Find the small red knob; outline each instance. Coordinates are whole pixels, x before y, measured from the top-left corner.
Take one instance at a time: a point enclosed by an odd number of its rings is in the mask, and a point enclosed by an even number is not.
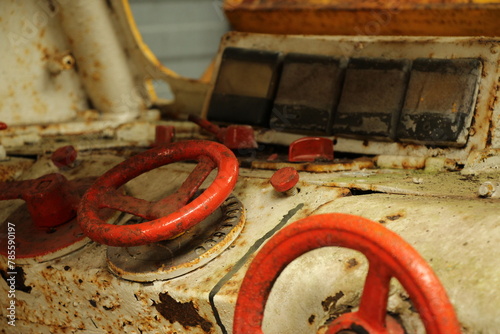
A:
[[[277,192],[285,192],[290,190],[296,185],[299,180],[299,174],[294,168],[290,167],[286,167],[280,169],[274,173],[270,180],[271,184]]]
[[[3,122],[0,122],[0,130],[4,130],[8,128],[7,124]]]
[[[156,147],[160,145],[173,143],[172,142],[174,141],[175,131],[175,127],[173,126],[161,125],[157,125],[155,131],[155,141],[153,146]]]
[[[224,145],[231,149],[242,149],[257,148],[258,146],[255,137],[253,128],[251,126],[237,125],[231,125],[226,128],[221,130],[219,134]]]
[[[68,146],[64,146],[59,148],[55,151],[53,153],[51,157],[51,159],[55,166],[59,168],[64,167],[70,166],[76,160],[77,156],[78,155],[76,150],[73,146],[69,145]]]

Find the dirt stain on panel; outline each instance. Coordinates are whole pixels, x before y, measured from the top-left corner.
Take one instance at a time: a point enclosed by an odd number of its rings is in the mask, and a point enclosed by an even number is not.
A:
[[[352,269],[358,266],[359,264],[359,263],[356,258],[352,258],[350,259],[346,262],[345,266],[347,270]]]

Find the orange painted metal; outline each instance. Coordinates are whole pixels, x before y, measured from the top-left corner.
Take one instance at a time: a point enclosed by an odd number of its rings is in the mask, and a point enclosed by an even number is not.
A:
[[[401,1],[393,0],[385,1],[363,0],[351,1],[327,0],[226,0],[224,4],[224,10],[234,30],[248,32],[283,34],[349,35],[402,35],[425,36],[498,36],[500,29],[500,1],[476,0],[471,1],[461,0],[409,0]]]
[[[364,254],[369,262],[369,269],[358,311],[340,316],[330,325],[327,333],[332,334],[345,330],[358,330],[362,328],[368,333],[394,333],[399,331],[394,323],[386,323],[386,310],[389,291],[389,284],[392,277],[396,278],[407,291],[413,304],[419,312],[428,334],[460,334],[460,327],[453,308],[440,281],[426,262],[415,250],[398,235],[379,224],[362,217],[344,214],[324,214],[305,218],[285,228],[273,237],[261,250],[251,264],[242,283],[235,309],[233,334],[252,333],[263,333],[261,328],[265,304],[274,282],[287,265],[299,256],[317,248],[335,246],[351,248]]]
[[[78,211],[78,221],[85,234],[95,241],[104,244],[121,247],[144,245],[173,238],[183,233],[210,215],[230,194],[236,183],[239,169],[237,160],[232,152],[221,144],[205,141],[191,140],[157,147],[136,155],[113,168],[100,177],[84,196]],[[165,198],[155,202],[151,202],[121,194],[118,188],[134,178],[148,171],[170,163],[184,160],[195,160],[199,163],[178,190]],[[101,208],[108,208],[133,214],[150,221],[134,225],[118,226],[108,224],[97,215]],[[214,168],[218,168],[218,173],[211,185],[199,196],[190,202],[195,193]]]

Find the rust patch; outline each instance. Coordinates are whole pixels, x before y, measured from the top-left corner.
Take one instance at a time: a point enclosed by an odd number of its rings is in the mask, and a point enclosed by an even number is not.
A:
[[[318,162],[306,163],[294,163],[282,161],[252,161],[251,167],[256,169],[277,170],[287,167],[291,167],[299,171],[304,171],[318,173],[328,173],[342,171],[369,169],[374,168],[375,165],[373,160],[368,158],[359,158],[354,160],[325,163]]]
[[[8,161],[0,162],[0,182],[11,181],[16,179],[23,172],[28,169],[34,164],[34,160],[21,158],[12,158]]]
[[[184,303],[177,301],[166,292],[159,294],[160,303],[153,302],[153,305],[162,316],[171,323],[177,322],[182,325],[186,330],[189,327],[195,327],[199,326],[205,333],[211,333],[213,325],[208,321],[199,315],[197,310],[192,301]]]
[[[14,282],[15,290],[20,291],[27,293],[31,293],[32,287],[30,286],[26,286],[25,281],[25,275],[24,271],[22,267],[16,266],[14,270],[12,272],[16,273],[14,274],[10,274],[4,270],[0,270],[0,274],[2,277],[6,282],[9,287],[11,283],[10,279],[15,278]]]
[[[325,299],[321,304],[325,312],[330,312],[334,310],[338,301],[344,296],[344,292],[340,291],[339,292],[334,295],[336,296],[330,296]]]
[[[398,214],[387,216],[386,219],[393,221],[397,220],[403,217],[404,217],[404,213],[398,213]]]
[[[405,217],[405,213],[404,212],[400,212],[393,215],[389,215],[382,219],[378,221],[380,224],[384,224],[388,222],[386,221],[394,221],[399,219]]]
[[[349,305],[337,305],[338,301],[345,295],[341,290],[335,296],[331,296],[326,298],[322,303],[323,310],[328,313],[328,318],[325,322],[325,326],[329,324],[341,315],[345,313],[351,312],[353,307]]]
[[[346,266],[345,266],[347,270],[352,269],[358,266],[359,264],[359,263],[356,258],[352,258],[350,259],[346,262]]]
[[[112,311],[116,309],[117,308],[119,307],[116,305],[114,305],[110,307],[106,306],[103,306],[103,309],[107,311]]]
[[[313,313],[308,319],[309,324],[313,325],[311,324],[313,324],[316,317]]]
[[[336,200],[334,199],[329,201],[328,201],[322,204],[315,208],[308,208],[304,209],[303,213],[302,213],[304,217],[310,216],[314,214],[321,209],[326,206],[334,202]]]

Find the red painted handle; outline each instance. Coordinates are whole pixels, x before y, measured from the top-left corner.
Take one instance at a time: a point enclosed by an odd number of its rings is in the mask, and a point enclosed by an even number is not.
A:
[[[324,214],[305,218],[283,229],[263,247],[251,264],[242,283],[235,310],[233,334],[263,333],[261,328],[263,317],[264,307],[274,282],[287,265],[302,254],[317,248],[332,246],[346,247],[362,252],[370,263],[369,270],[358,312],[344,314],[335,320],[328,329],[329,334],[338,333],[345,330],[362,327],[369,333],[391,333],[392,324],[386,324],[386,310],[390,278],[395,277],[403,285],[420,314],[428,334],[451,334],[460,333],[460,327],[453,308],[447,297],[446,293],[432,269],[416,251],[400,237],[379,224],[361,217],[343,214]]]
[[[184,232],[210,215],[228,197],[235,186],[238,174],[238,162],[233,153],[223,145],[214,142],[193,140],[157,147],[136,155],[113,168],[99,178],[83,197],[78,212],[78,221],[84,233],[94,241],[112,246],[126,247],[148,244],[172,238]],[[120,194],[117,189],[130,180],[148,171],[170,163],[185,160],[195,160],[200,162],[177,192],[161,200],[154,203]],[[151,221],[139,224],[122,226],[108,224],[100,219],[96,213],[102,208],[110,208],[140,216]],[[211,185],[197,198],[189,202],[195,192],[214,168],[218,169],[217,176]]]

